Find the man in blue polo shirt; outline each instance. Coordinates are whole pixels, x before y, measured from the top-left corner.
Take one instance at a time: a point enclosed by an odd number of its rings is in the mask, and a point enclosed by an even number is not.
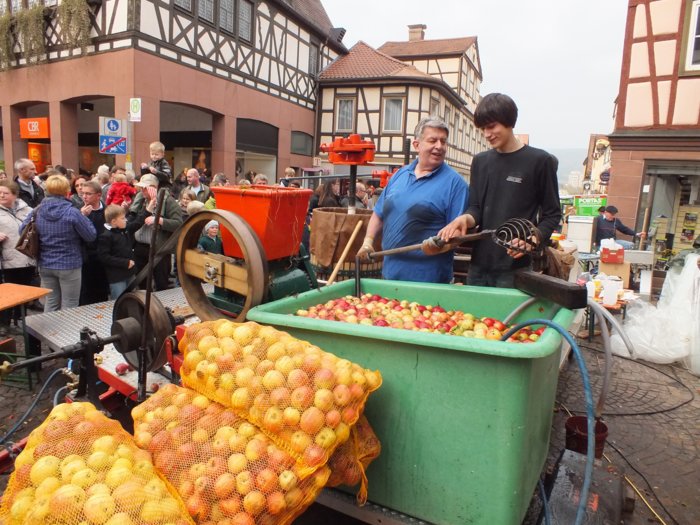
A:
[[[426,117],[420,121],[416,129],[413,146],[419,156],[414,162],[400,169],[390,180],[374,207],[362,248],[357,254],[364,258],[374,250],[374,238],[382,231],[382,251],[419,243],[428,238],[437,234],[440,229],[464,212],[468,198],[468,185],[461,176],[444,162],[447,146],[448,128],[445,122],[435,117]],[[448,283],[453,279],[453,251],[428,257],[419,250],[385,257],[383,263],[383,278],[393,280]]]

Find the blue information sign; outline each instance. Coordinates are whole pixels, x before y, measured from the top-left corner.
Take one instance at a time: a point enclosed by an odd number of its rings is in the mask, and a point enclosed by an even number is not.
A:
[[[125,137],[99,135],[99,151],[103,154],[116,154],[125,155],[127,152],[127,138]]]

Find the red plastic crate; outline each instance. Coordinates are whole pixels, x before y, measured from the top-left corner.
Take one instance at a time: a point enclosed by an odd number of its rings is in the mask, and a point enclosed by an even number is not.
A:
[[[234,212],[242,217],[254,230],[262,242],[267,260],[281,259],[298,253],[302,238],[309,201],[313,191],[309,189],[287,188],[279,186],[244,186],[240,187],[211,187],[215,197],[217,208]],[[225,255],[242,258],[242,251],[230,233],[222,228],[221,232]]]

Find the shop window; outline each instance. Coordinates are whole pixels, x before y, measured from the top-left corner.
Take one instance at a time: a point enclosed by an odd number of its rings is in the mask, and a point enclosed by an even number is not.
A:
[[[338,98],[336,105],[336,113],[337,117],[336,126],[336,131],[341,132],[352,132],[354,128],[355,104],[355,100],[351,98]]]
[[[398,133],[402,132],[403,108],[404,98],[384,98],[384,104],[383,119],[382,132],[387,133]]]
[[[690,19],[687,34],[687,43],[686,62],[685,69],[688,71],[700,71],[700,0],[694,0],[690,8],[691,10]]]
[[[230,33],[234,33],[234,0],[220,0],[219,7],[219,25],[220,29],[226,31]]]
[[[296,131],[292,131],[291,138],[291,153],[308,156],[313,156],[313,137],[307,133]]]
[[[239,0],[238,13],[238,34],[241,39],[251,42],[253,38],[253,3],[248,0]]]

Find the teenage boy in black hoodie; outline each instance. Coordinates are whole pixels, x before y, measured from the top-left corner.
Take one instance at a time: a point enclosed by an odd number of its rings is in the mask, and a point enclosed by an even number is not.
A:
[[[509,96],[497,92],[485,96],[477,106],[474,114],[475,124],[484,134],[492,149],[478,154],[473,160],[470,181],[469,201],[466,213],[458,217],[438,233],[443,240],[465,235],[468,228],[479,226],[484,230],[497,228],[508,219],[515,218],[528,219],[536,225],[541,235],[541,241],[548,244],[553,230],[559,225],[561,214],[556,173],[557,163],[555,157],[543,150],[521,143],[513,132],[518,116],[517,106]],[[507,250],[497,245],[489,238],[474,243],[467,284],[478,286],[513,287],[515,270],[530,265],[530,257],[516,250]]]
[[[134,278],[136,268],[133,254],[134,238],[134,232],[143,226],[144,214],[138,216],[136,220],[127,225],[125,208],[117,205],[109,205],[105,210],[105,230],[98,237],[97,244],[98,256],[103,265],[109,284],[111,298],[115,300],[122,294]]]

